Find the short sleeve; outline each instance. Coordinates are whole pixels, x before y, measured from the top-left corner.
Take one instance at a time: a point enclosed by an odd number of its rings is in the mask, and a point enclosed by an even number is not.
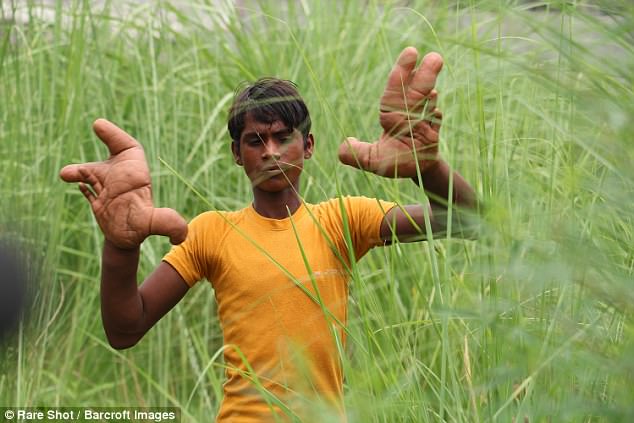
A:
[[[384,243],[380,236],[380,230],[381,224],[387,212],[396,205],[396,203],[365,197],[344,197],[343,201],[345,208],[346,217],[354,249],[356,259],[358,260],[372,248]]]
[[[162,259],[174,268],[190,287],[207,276],[209,262],[208,258],[210,245],[207,245],[209,238],[205,236],[211,225],[210,225],[208,213],[203,213],[192,220],[188,226],[188,234],[186,239],[183,243],[173,246],[171,250]]]

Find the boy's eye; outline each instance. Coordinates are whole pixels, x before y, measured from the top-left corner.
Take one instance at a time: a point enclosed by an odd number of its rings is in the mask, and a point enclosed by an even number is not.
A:
[[[279,134],[279,137],[278,137],[281,143],[289,143],[293,141],[294,137],[294,133],[290,131],[288,132],[283,132]]]

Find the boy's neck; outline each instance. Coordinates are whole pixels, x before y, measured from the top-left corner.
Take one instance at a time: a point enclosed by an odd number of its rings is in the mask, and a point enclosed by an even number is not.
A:
[[[276,192],[266,192],[254,187],[253,192],[253,207],[258,214],[264,217],[275,219],[282,219],[287,218],[294,213],[300,207],[302,202],[299,196],[298,187],[290,187],[282,191]]]

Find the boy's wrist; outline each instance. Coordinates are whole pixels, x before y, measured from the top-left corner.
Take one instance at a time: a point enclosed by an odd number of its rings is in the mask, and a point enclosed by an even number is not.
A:
[[[427,160],[426,159],[424,169],[422,165],[420,167],[420,177],[422,180],[423,185],[430,180],[435,179],[438,174],[442,172],[442,167],[445,162],[439,157],[435,160]],[[417,173],[411,177],[412,181],[420,186],[421,182],[419,179],[419,174]]]
[[[135,246],[131,247],[122,247],[118,245],[114,242],[108,239],[109,238],[104,238],[104,247],[121,254],[133,254],[138,253],[139,249],[140,249],[140,245]]]

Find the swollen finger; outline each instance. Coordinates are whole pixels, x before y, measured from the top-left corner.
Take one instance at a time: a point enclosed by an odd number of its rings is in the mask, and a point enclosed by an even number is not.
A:
[[[96,197],[92,191],[85,184],[80,182],[79,185],[79,189],[84,196],[88,201],[91,205],[96,199]]]
[[[381,126],[386,134],[397,137],[404,133],[410,133],[412,125],[417,123],[421,119],[413,119],[411,115],[400,112],[382,112],[379,119]]]
[[[360,169],[371,171],[371,152],[373,144],[360,141],[353,137],[349,137],[345,141],[341,143],[338,152],[339,160],[344,164]]]
[[[103,188],[101,183],[92,171],[91,173],[86,167],[80,167],[79,170],[80,174],[84,177],[83,181],[91,186],[97,196],[101,194]]]
[[[410,93],[410,100],[415,101],[416,97],[422,97],[418,102],[411,104],[410,111],[414,113],[420,113],[423,120],[430,120],[431,112],[436,108],[437,100],[437,91],[433,88],[427,95],[423,96],[419,93]]]
[[[97,119],[93,124],[93,130],[98,137],[104,142],[113,156],[123,151],[133,147],[140,147],[140,144],[134,138],[111,122],[105,119]]]
[[[170,242],[175,245],[182,243],[187,238],[188,228],[186,221],[175,210],[168,208],[155,208],[153,211],[150,227],[150,234],[167,236],[170,238]]]
[[[74,183],[75,182],[87,182],[84,175],[86,171],[99,165],[99,162],[90,162],[92,163],[74,164],[68,165],[62,168],[59,174],[60,178],[66,182]]]
[[[426,141],[427,147],[425,148],[436,147],[439,140],[439,134],[438,130],[434,129],[431,123],[427,121],[420,121],[416,126],[414,130],[418,133],[422,135]]]
[[[426,96],[432,91],[435,86],[437,77],[441,70],[443,65],[443,60],[439,53],[431,52],[425,55],[419,67],[414,74],[410,84],[409,89]]]
[[[418,56],[417,50],[413,47],[407,47],[401,52],[389,74],[383,96],[382,95],[381,106],[382,110],[397,107],[402,104],[412,77]]]
[[[438,132],[440,130],[442,118],[442,112],[437,108],[435,108],[432,114],[431,127],[434,131]]]
[[[428,110],[433,110],[436,108],[437,102],[438,92],[434,89],[433,88],[427,96],[427,106],[426,106]]]

